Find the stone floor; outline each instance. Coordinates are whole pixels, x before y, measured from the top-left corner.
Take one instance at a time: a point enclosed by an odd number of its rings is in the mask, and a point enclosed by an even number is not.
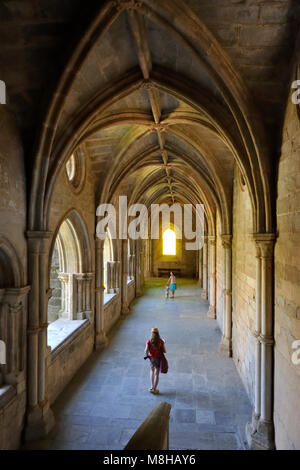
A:
[[[172,405],[170,424],[170,449],[244,449],[244,428],[251,415],[250,403],[232,359],[220,356],[217,349],[221,334],[216,321],[206,318],[208,304],[200,299],[200,290],[193,281],[179,280],[175,299],[164,300],[164,280],[154,279],[147,283],[143,296],[133,302],[129,316],[120,322],[111,334],[109,347],[102,352],[94,353],[59,398],[53,407],[57,422],[55,429],[43,443],[42,448],[61,449],[122,449],[157,401],[167,401]],[[152,326],[157,326],[166,342],[169,374],[160,376],[159,393],[157,397],[148,392],[149,382],[149,361],[143,360],[145,343]]]

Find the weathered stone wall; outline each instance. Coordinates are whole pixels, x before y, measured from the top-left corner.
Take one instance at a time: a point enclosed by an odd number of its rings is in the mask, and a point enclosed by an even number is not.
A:
[[[15,253],[15,261],[19,264],[20,272],[20,283],[23,288],[27,283],[27,250],[25,234],[26,230],[26,195],[25,176],[22,147],[14,117],[7,106],[0,105],[0,127],[1,131],[0,146],[0,239],[8,243]],[[24,421],[26,398],[26,375],[23,370],[22,379],[19,384],[17,393],[16,388],[12,386],[10,389],[8,401],[5,389],[5,384],[1,384],[0,378],[0,449],[17,449],[20,443],[21,433]],[[26,346],[24,344],[22,354],[25,354]],[[26,307],[24,313],[25,319],[27,316]],[[9,267],[5,266],[6,269],[8,274]],[[14,284],[6,287],[16,287]]]
[[[134,281],[129,284],[128,285],[128,300],[129,304],[132,302],[135,297],[135,283]]]
[[[275,247],[275,398],[274,412],[276,449],[300,449],[300,412],[299,401],[300,379],[300,366],[292,363],[292,354],[296,351],[292,349],[292,343],[296,340],[300,340],[300,216],[299,208],[300,204],[300,124],[295,105],[289,100],[284,128],[282,150],[279,166],[278,179],[277,222],[278,237]]]
[[[6,238],[14,248],[22,267],[22,275],[25,284],[27,276],[27,245],[25,236],[26,228],[26,188],[22,146],[14,117],[6,107],[0,105],[0,126],[1,130],[0,147],[0,219],[1,223],[0,236]]]
[[[83,330],[71,340],[66,342],[53,353],[50,352],[48,358],[48,376],[47,380],[48,384],[48,394],[50,403],[53,403],[78,370],[84,363],[92,352],[93,351],[94,339],[93,325],[87,322],[87,323]]]
[[[235,168],[233,206],[233,268],[232,273],[233,311],[232,315],[233,327],[233,357],[240,374],[250,397],[253,401],[254,393],[255,353],[255,342],[252,333],[254,329],[256,307],[255,302],[256,272],[256,254],[254,242],[252,240],[253,227],[252,222],[252,212],[249,194],[246,186],[242,186],[239,180],[237,167]]]
[[[104,330],[106,334],[109,333],[110,330],[118,320],[120,316],[121,308],[121,295],[119,294],[115,296],[108,303],[104,305]]]
[[[24,424],[24,418],[26,402],[26,390],[24,389],[22,393],[16,394],[16,391],[11,386],[11,392],[14,392],[12,397],[7,401],[4,402],[0,399],[0,450],[13,450],[19,448],[21,440],[21,435]],[[0,396],[2,391],[0,386]]]
[[[224,252],[222,244],[221,233],[221,223],[220,216],[218,210],[216,220],[216,308],[217,320],[223,334],[223,325],[224,303],[224,297],[223,293],[224,285]]]

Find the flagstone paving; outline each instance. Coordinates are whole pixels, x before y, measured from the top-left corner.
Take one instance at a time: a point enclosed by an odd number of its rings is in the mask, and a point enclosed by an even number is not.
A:
[[[170,423],[170,449],[176,450],[189,449],[244,449],[244,431],[246,423],[251,417],[251,406],[243,385],[232,359],[221,356],[218,352],[218,345],[221,338],[221,333],[215,320],[207,318],[208,304],[200,298],[201,291],[193,280],[179,280],[175,299],[164,300],[164,279],[153,279],[147,282],[143,296],[132,303],[130,314],[115,327],[110,336],[109,346],[103,351],[94,353],[60,396],[53,407],[57,423],[47,440],[43,441],[42,447],[53,449],[123,449],[132,435],[158,401],[166,401],[172,405]],[[143,359],[145,344],[152,326],[157,326],[166,343],[169,373],[160,377],[159,389],[161,393],[156,396],[148,392],[149,382],[149,361]]]

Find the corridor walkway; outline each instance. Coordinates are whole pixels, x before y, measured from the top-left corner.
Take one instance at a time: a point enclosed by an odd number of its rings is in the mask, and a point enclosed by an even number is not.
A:
[[[57,421],[56,427],[42,447],[56,449],[122,449],[157,401],[167,401],[172,405],[170,427],[170,449],[244,449],[244,428],[251,415],[251,406],[232,359],[222,357],[217,352],[220,335],[217,322],[206,317],[208,306],[200,297],[200,291],[193,280],[180,280],[175,300],[164,300],[164,279],[153,279],[147,283],[143,296],[132,304],[130,315],[119,323],[111,335],[109,347],[101,353],[94,353],[53,406]],[[160,393],[157,397],[148,392],[149,382],[149,361],[143,360],[145,343],[152,326],[157,326],[166,342],[169,371],[168,375],[161,375],[159,386]]]

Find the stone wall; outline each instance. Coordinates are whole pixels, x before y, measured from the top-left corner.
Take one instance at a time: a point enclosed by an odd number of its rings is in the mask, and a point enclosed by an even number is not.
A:
[[[255,300],[256,274],[256,254],[255,245],[252,239],[253,228],[252,221],[252,212],[249,194],[246,186],[241,184],[238,173],[238,169],[235,167],[233,206],[233,257],[232,274],[233,310],[232,314],[233,330],[233,358],[244,383],[251,400],[253,400],[254,395],[255,353],[255,342],[252,333],[255,329],[255,313],[256,309]]]
[[[53,353],[49,352],[48,361],[48,375],[47,379],[48,385],[48,395],[50,403],[52,404],[79,369],[84,363],[92,352],[94,343],[94,331],[93,326],[87,321],[83,329],[71,339],[66,341],[62,346],[57,348]]]
[[[288,105],[284,128],[282,150],[279,166],[278,177],[277,222],[278,237],[275,247],[275,398],[275,411],[274,416],[276,445],[277,449],[300,449],[300,412],[299,401],[300,379],[300,366],[292,363],[292,354],[296,351],[292,349],[292,343],[296,340],[300,340],[300,216],[299,208],[300,204],[300,124],[295,105],[290,100]]]
[[[218,210],[216,220],[216,308],[217,320],[223,334],[223,325],[224,303],[224,297],[223,293],[224,285],[224,250],[222,245],[221,232],[222,231],[221,227],[221,223],[220,216]]]
[[[104,330],[106,334],[108,334],[110,330],[118,320],[120,316],[121,308],[121,296],[122,295],[118,294],[115,296],[108,302],[104,305]]]
[[[0,125],[1,129],[0,148],[0,219],[1,223],[0,234],[0,241],[11,248],[14,253],[14,261],[18,267],[20,279],[18,288],[27,285],[27,247],[25,235],[26,231],[26,192],[23,153],[21,142],[14,117],[7,106],[0,105]],[[18,385],[12,385],[8,388],[6,384],[1,384],[1,372],[0,375],[0,449],[14,449],[19,447],[24,420],[26,400],[26,363],[18,380]],[[16,287],[16,285],[7,285],[10,270],[7,264],[13,260],[7,257],[6,264],[3,268],[4,272],[4,287]],[[25,355],[26,349],[26,340],[19,350],[21,356]],[[27,319],[27,301],[21,314]],[[0,323],[0,340],[3,339]],[[11,332],[7,330],[6,333],[12,338]],[[12,346],[8,343],[7,348]]]

